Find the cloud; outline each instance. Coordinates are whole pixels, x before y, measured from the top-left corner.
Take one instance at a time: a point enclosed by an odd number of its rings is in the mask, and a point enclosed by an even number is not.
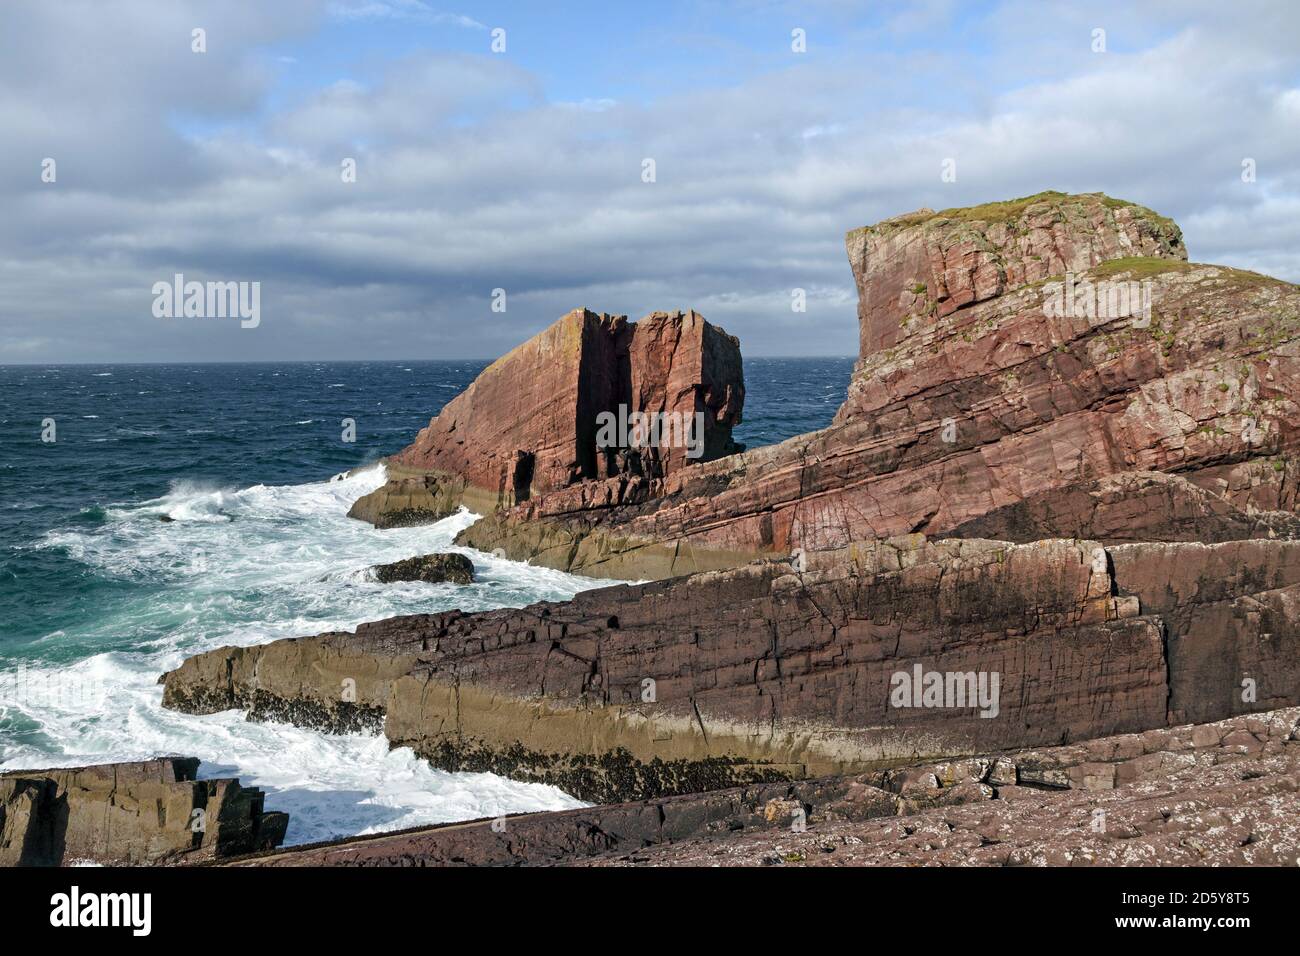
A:
[[[437,11],[421,0],[335,0],[329,7],[330,16],[343,20],[387,19],[396,20],[416,20],[433,23],[454,25],[471,29],[486,30],[486,26],[473,18],[464,15]]]
[[[305,42],[340,15],[336,3],[260,4],[257,16],[226,14],[227,5],[171,3],[144,16],[138,4],[21,4],[0,14],[26,31],[0,30],[0,105],[8,131],[0,153],[0,286],[0,355],[39,361],[494,357],[577,305],[640,316],[655,309],[694,307],[741,338],[746,354],[851,354],[856,348],[855,294],[843,249],[844,231],[922,206],[942,208],[1054,189],[1099,190],[1144,203],[1182,222],[1192,256],[1300,279],[1300,115],[1295,80],[1300,57],[1278,33],[1295,24],[1283,14],[1232,17],[1205,6],[1191,23],[1156,4],[1135,13],[1122,4],[1078,16],[1070,6],[1007,3],[954,27],[945,4],[932,4],[924,17],[859,26],[849,5],[827,3],[822,14],[846,26],[839,46],[811,20],[809,54],[766,51],[763,66],[719,81],[711,65],[666,53],[654,66],[677,81],[655,96],[625,95],[594,81],[560,43],[545,67],[504,56],[405,49],[375,71],[337,72],[309,87],[280,88],[274,57],[292,48],[296,76],[318,68]],[[149,288],[177,271],[196,279],[261,281],[261,327],[151,318]],[[208,30],[209,54],[191,54],[188,31],[199,22]],[[1108,25],[1108,53],[1089,50],[1095,23]],[[40,182],[40,160],[58,158],[58,182]],[[793,288],[808,290],[808,313],[791,312]],[[507,290],[507,313],[489,310],[495,288]],[[957,161],[957,182],[939,179],[945,158]],[[393,15],[412,16],[425,4],[389,4]],[[1257,182],[1240,179],[1245,157],[1256,160]],[[644,160],[655,160],[655,182],[642,181]],[[348,159],[356,163],[356,182],[343,181]],[[783,12],[772,36],[788,36]]]

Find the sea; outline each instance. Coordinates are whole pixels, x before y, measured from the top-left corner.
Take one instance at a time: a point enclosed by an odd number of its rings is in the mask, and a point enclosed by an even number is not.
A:
[[[267,792],[266,808],[290,813],[288,845],[508,813],[582,806],[552,786],[522,783],[491,774],[442,772],[377,735],[333,736],[276,723],[249,723],[239,711],[195,717],[162,709],[159,675],[204,650],[345,629],[389,616],[453,609],[479,610],[563,599],[610,582],[562,573],[451,545],[456,534],[478,518],[467,510],[429,526],[381,531],[345,516],[352,501],[384,483],[380,458],[401,448],[487,365],[477,361],[0,366],[0,770],[48,768],[180,754],[201,758],[200,777],[234,776]],[[845,396],[853,359],[759,359],[747,359],[744,422],[733,432],[737,441],[756,447],[828,425]],[[378,584],[365,572],[372,564],[448,549],[469,555],[478,572],[474,584]]]

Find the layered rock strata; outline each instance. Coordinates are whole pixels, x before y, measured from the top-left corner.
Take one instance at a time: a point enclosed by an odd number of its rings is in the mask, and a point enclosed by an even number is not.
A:
[[[257,788],[243,787],[233,778],[197,780],[198,759],[174,757],[135,763],[108,764],[64,769],[11,771],[0,775],[0,866],[56,866],[79,862],[125,865],[190,864],[273,848],[283,841],[288,820],[286,813],[263,811],[264,794]]]
[[[1300,290],[1288,283],[1240,270],[1188,263],[1178,226],[1145,208],[1101,195],[1047,193],[1017,201],[935,213],[925,210],[849,233],[846,246],[858,289],[862,349],[847,398],[830,427],[780,444],[664,472],[662,480],[564,465],[560,479],[535,485],[529,495],[460,496],[455,482],[482,481],[483,456],[461,459],[424,450],[445,447],[459,414],[444,414],[390,464],[397,479],[433,473],[449,495],[486,517],[461,534],[460,544],[596,576],[641,580],[736,566],[758,557],[845,546],[854,541],[912,533],[1011,540],[1075,536],[1115,543],[1131,540],[1215,540],[1295,534],[1297,387],[1300,367]],[[512,353],[512,362],[535,361],[546,352],[534,340]],[[557,335],[579,321],[571,315],[547,335]],[[566,398],[557,405],[568,417],[574,403]]]
[[[357,503],[351,515],[384,527],[409,522],[416,515],[432,521],[449,512],[449,499],[487,513],[586,481],[613,479],[651,485],[695,462],[711,460],[738,450],[731,439],[731,428],[741,420],[744,388],[738,341],[693,312],[654,313],[639,321],[578,308],[489,366],[466,390],[446,405],[410,446],[387,461],[394,482]]]
[[[590,865],[604,866],[743,865],[1294,865],[1300,861],[1300,709],[1293,708],[1212,723],[1121,735],[1045,750],[998,753],[857,775],[749,787],[551,813],[529,814],[359,838],[265,854],[231,864],[261,866]]]
[[[1250,540],[1217,544],[1134,544],[1106,549],[1094,542],[1046,541],[1029,544],[911,537],[804,555],[796,564],[771,561],[663,582],[582,592],[573,601],[469,614],[458,611],[389,619],[346,632],[208,652],[165,676],[164,705],[193,713],[242,708],[254,719],[284,720],[328,730],[382,729],[394,746],[409,746],[440,768],[491,772],[555,784],[586,800],[609,801],[718,788],[736,783],[848,772],[924,757],[1059,743],[1300,703],[1300,542]],[[944,686],[937,698],[921,691],[934,673]]]
[[[577,865],[622,866],[1290,866],[1300,865],[1300,743],[1294,710],[1151,734],[1131,735],[1092,742],[1089,752],[1052,752],[987,759],[986,764],[1017,767],[1020,783],[980,776],[980,765],[956,770],[957,783],[933,788],[932,779],[955,766],[948,764],[920,771],[901,794],[884,796],[874,780],[864,780],[836,802],[806,805],[806,829],[747,827],[743,829],[702,831],[687,840],[633,847],[567,861]],[[1046,773],[1070,786],[1026,782]],[[1067,764],[1069,768],[1040,770],[1042,762]],[[899,816],[887,812],[896,803]]]
[[[861,352],[846,402],[828,428],[766,448],[729,455],[724,431],[703,460],[651,455],[626,444],[592,459],[589,435],[609,406],[705,412],[719,429],[738,420],[741,383],[736,343],[691,314],[655,315],[633,328],[620,318],[577,311],[497,363],[390,461],[390,484],[358,502],[353,514],[379,523],[430,518],[464,505],[483,515],[456,543],[597,576],[664,581],[585,592],[570,602],[472,614],[455,611],[365,624],[356,631],[208,652],[165,676],[165,705],[198,713],[229,708],[333,731],[372,729],[449,770],[483,770],[555,784],[591,802],[653,799],[743,785],[779,805],[807,781],[832,775],[861,787],[865,806],[893,814],[918,812],[926,801],[979,802],[1004,790],[1008,807],[1033,789],[1081,779],[1127,781],[1118,758],[1010,771],[984,755],[1213,722],[1300,703],[1300,548],[1294,459],[1300,350],[1300,288],[1250,272],[1189,263],[1177,225],[1145,208],[1103,196],[1050,193],[971,209],[919,212],[848,234],[847,246],[858,290]],[[917,761],[971,757],[952,787]],[[1267,751],[1261,771],[1285,782],[1294,753]],[[1206,807],[1224,807],[1229,778],[1216,776],[1203,793]],[[548,847],[580,840],[566,824],[537,838]],[[715,823],[739,811],[723,799]]]

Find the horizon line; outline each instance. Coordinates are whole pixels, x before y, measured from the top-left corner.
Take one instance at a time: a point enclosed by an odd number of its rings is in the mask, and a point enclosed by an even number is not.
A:
[[[445,359],[323,359],[246,360],[234,359],[191,361],[180,360],[133,362],[112,361],[10,362],[0,363],[0,368],[59,367],[91,367],[98,366],[143,367],[187,365],[266,365],[289,364],[406,364],[469,362],[495,362],[494,358],[449,358]],[[759,359],[800,360],[857,359],[858,355],[824,355],[762,355],[742,356],[742,361]]]

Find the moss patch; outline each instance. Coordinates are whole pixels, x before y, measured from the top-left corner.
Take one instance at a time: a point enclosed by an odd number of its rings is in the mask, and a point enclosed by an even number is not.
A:
[[[875,226],[850,231],[849,235],[864,231],[890,231],[940,220],[990,224],[997,223],[1012,223],[1021,217],[1030,206],[1043,202],[1068,203],[1083,200],[1096,200],[1108,209],[1133,208],[1140,210],[1144,217],[1160,225],[1170,232],[1178,232],[1173,221],[1139,204],[1098,193],[1071,194],[1056,190],[1047,190],[1035,194],[1008,200],[991,202],[968,207],[955,207],[936,212],[923,210],[885,220]]]
[[[1172,272],[1185,272],[1197,266],[1185,261],[1156,257],[1125,257],[1101,263],[1087,271],[1086,275],[1097,278],[1107,278],[1122,274],[1128,274],[1140,279],[1161,275]]]
[[[1123,274],[1127,274],[1139,279],[1153,277],[1173,272],[1186,272],[1193,269],[1212,268],[1218,271],[1222,276],[1238,285],[1251,285],[1272,284],[1289,287],[1293,287],[1292,283],[1256,272],[1223,266],[1195,263],[1156,257],[1127,257],[1107,261],[1099,264],[1088,271],[1087,275],[1096,278],[1107,278]]]

